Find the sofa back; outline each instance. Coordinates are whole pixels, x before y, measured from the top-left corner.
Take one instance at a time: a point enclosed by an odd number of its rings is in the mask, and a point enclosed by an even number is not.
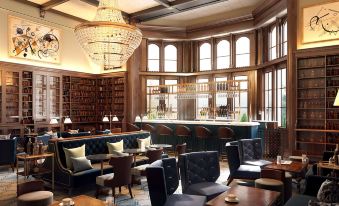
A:
[[[65,156],[63,148],[74,148],[79,147],[85,144],[85,156],[96,154],[103,154],[108,153],[107,142],[113,143],[122,140],[124,141],[124,148],[138,148],[137,138],[142,139],[149,137],[151,133],[143,131],[144,132],[132,132],[116,134],[110,135],[82,137],[67,138],[63,139],[59,139],[55,141],[57,150],[58,157],[61,163],[65,167],[66,165]]]
[[[59,138],[61,134],[62,139],[63,138],[76,137],[90,136],[91,134],[91,132],[87,131],[89,132],[80,132],[76,133],[62,132],[60,133],[59,131],[57,135],[58,135]]]

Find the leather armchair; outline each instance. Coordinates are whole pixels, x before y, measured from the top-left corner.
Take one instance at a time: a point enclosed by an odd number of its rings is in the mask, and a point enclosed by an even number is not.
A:
[[[222,193],[226,191],[229,187],[221,184],[215,183],[220,175],[220,169],[218,153],[217,151],[208,151],[206,152],[195,152],[183,154],[179,156],[179,160],[180,172],[182,188],[183,193],[186,194],[206,196],[208,201]]]
[[[253,139],[242,139],[238,141],[239,143],[239,147],[240,151],[239,154],[241,155],[240,158],[241,162],[244,164],[259,166],[263,166],[273,163],[269,161],[263,159],[263,152],[262,147],[261,138],[255,138]]]
[[[14,168],[16,161],[16,155],[17,139],[18,138],[14,137],[11,139],[4,139],[0,140],[0,165],[9,165],[13,168],[12,169],[14,173]]]
[[[261,168],[258,166],[241,164],[241,160],[240,159],[238,146],[228,145],[230,146],[226,146],[226,150],[230,172],[230,174],[228,178],[227,185],[231,183],[233,179],[255,179],[260,178],[260,176]]]
[[[175,158],[167,158],[160,160],[156,161],[146,168],[146,174],[151,202],[152,206],[185,206],[189,205],[200,206],[204,206],[206,201],[206,197],[193,195],[179,194],[172,194],[177,190],[179,183],[178,175],[177,171],[176,160]]]

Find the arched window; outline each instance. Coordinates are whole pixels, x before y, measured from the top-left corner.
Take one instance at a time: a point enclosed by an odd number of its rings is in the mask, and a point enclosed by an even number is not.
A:
[[[160,47],[155,44],[149,44],[148,47],[148,71],[159,71],[160,65]]]
[[[229,68],[230,66],[230,45],[229,41],[225,40],[221,40],[217,45],[217,69],[222,69]]]
[[[167,45],[165,48],[165,51],[164,56],[165,54],[164,71],[167,72],[177,72],[177,48],[175,46],[171,45]]]
[[[273,26],[269,34],[269,52],[270,58],[268,59],[273,60],[277,58],[277,33],[276,26]]]
[[[283,25],[283,30],[282,28],[283,32],[282,42],[283,46],[282,44],[283,52],[283,56],[287,55],[287,20]]]
[[[204,71],[211,70],[211,44],[207,43],[203,43],[200,47],[200,57],[199,55],[200,63],[200,71]]]
[[[249,66],[250,64],[250,42],[249,38],[245,37],[240,37],[236,42],[236,67],[240,67]]]

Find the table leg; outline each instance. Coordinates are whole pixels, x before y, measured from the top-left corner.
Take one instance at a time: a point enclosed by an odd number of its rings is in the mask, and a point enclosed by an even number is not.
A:
[[[18,184],[18,175],[19,177],[18,170],[18,158],[16,158],[16,165],[17,179],[17,186]]]
[[[317,175],[319,175],[320,177],[321,169],[319,166],[320,165],[317,165]]]
[[[134,162],[134,167],[136,167],[136,158],[137,154],[133,154]]]

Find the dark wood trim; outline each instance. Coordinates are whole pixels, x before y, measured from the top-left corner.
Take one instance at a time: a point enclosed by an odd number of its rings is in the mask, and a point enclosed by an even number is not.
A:
[[[254,17],[254,26],[264,26],[266,22],[271,23],[268,21],[274,17],[276,17],[286,15],[287,11],[287,0],[266,0],[265,2],[260,5],[262,6],[260,6],[253,11],[252,13]]]
[[[53,8],[57,6],[66,2],[71,1],[69,0],[51,0],[41,5],[40,8],[43,10],[48,10]]]

